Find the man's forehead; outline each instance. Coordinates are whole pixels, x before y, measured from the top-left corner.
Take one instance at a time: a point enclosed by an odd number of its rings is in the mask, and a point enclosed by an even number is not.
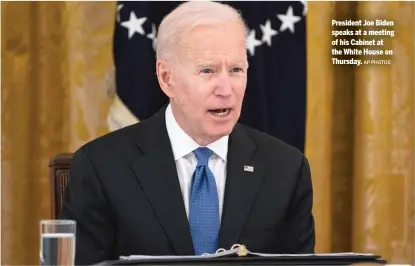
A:
[[[242,27],[237,23],[231,22],[233,23],[209,25],[202,25],[194,27],[182,33],[178,42],[178,48],[181,57],[192,63],[196,62],[209,61],[222,62],[224,61],[232,63],[236,61],[246,61],[246,41],[244,32]]]
[[[207,66],[212,65],[210,66],[225,64],[231,64],[244,65],[246,62],[246,55],[242,54],[230,53],[227,54],[223,53],[216,53],[203,52],[199,53],[190,53],[187,57],[188,62],[192,64],[192,65],[201,66]]]
[[[202,45],[188,45],[184,44],[180,46],[180,50],[186,58],[196,62],[209,61],[221,61],[225,59],[232,61],[240,61],[242,62],[246,60],[246,48],[245,42],[241,42],[229,47],[224,46],[216,45],[210,47]]]
[[[191,50],[204,49],[225,50],[234,49],[239,46],[245,46],[246,40],[244,32],[241,26],[232,22],[231,24],[219,25],[202,25],[194,27],[183,32],[182,33],[179,40],[179,44],[185,49]]]

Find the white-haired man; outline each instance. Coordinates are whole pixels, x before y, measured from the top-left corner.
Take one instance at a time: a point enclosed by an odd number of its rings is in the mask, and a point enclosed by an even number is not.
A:
[[[158,31],[156,72],[161,89],[170,99],[170,103],[149,119],[106,135],[85,145],[76,152],[71,166],[70,179],[62,211],[62,218],[77,220],[76,264],[89,264],[106,260],[114,260],[123,255],[185,255],[213,253],[219,248],[229,249],[235,243],[245,244],[252,251],[268,253],[313,253],[315,242],[312,208],[312,187],[309,166],[306,158],[296,149],[268,135],[237,123],[239,118],[247,81],[246,27],[239,13],[229,6],[209,1],[197,1],[182,4],[163,19]]]

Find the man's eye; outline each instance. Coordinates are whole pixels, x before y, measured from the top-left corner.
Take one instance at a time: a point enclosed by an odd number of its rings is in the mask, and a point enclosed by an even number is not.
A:
[[[201,73],[210,74],[208,73],[213,73],[213,70],[211,69],[202,69]]]
[[[232,69],[232,72],[243,72],[243,69],[239,67],[236,67]]]

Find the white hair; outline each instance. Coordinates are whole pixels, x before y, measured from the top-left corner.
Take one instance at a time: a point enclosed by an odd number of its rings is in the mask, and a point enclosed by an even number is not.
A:
[[[182,37],[184,32],[189,31],[198,26],[207,25],[212,25],[225,22],[234,21],[240,22],[245,32],[245,40],[248,35],[248,29],[244,20],[239,12],[232,7],[228,5],[210,1],[192,1],[181,4],[166,16],[164,18],[159,26],[156,45],[156,55],[157,59],[162,59],[166,60],[171,59],[171,55],[176,45]]]

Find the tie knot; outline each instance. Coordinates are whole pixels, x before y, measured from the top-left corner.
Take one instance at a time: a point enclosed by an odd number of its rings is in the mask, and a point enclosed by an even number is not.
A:
[[[213,151],[206,147],[198,147],[194,152],[195,155],[198,161],[197,166],[208,166],[208,162],[211,155],[212,155]]]

